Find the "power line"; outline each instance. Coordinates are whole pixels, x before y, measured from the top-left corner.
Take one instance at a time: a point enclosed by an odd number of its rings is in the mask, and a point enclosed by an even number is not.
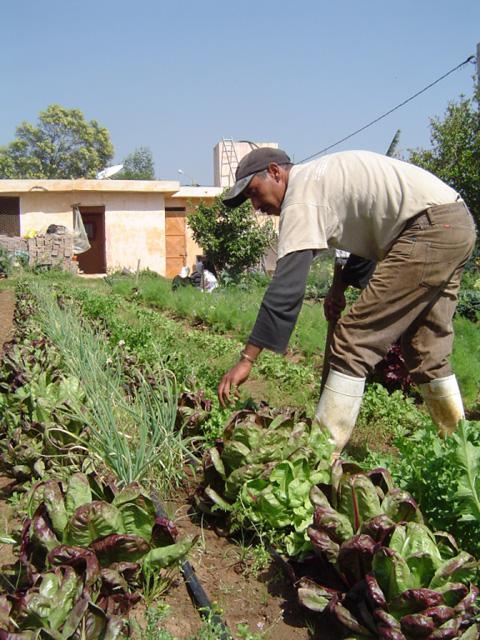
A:
[[[347,140],[358,134],[392,113],[420,95],[435,85],[448,76],[468,63],[476,60],[476,55],[471,55],[466,60],[459,64],[425,87],[394,107],[360,128],[351,133],[334,143],[311,155],[303,159],[299,163],[305,162],[325,152]]]

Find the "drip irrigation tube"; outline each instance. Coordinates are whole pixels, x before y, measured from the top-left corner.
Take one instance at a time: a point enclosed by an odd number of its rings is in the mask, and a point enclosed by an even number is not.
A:
[[[232,636],[227,626],[221,619],[217,613],[215,613],[211,602],[207,594],[200,583],[195,573],[193,566],[187,561],[182,561],[180,567],[190,597],[202,617],[213,623],[220,630],[219,640],[232,640]],[[156,511],[157,517],[168,518],[165,510],[156,496],[152,496]]]

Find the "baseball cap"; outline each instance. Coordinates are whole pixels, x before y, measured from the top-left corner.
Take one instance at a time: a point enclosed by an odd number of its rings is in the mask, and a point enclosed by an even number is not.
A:
[[[273,162],[279,164],[287,164],[291,163],[289,156],[283,151],[279,149],[270,147],[262,147],[254,149],[241,159],[236,170],[235,176],[236,180],[235,184],[225,195],[222,200],[225,205],[231,208],[237,207],[244,202],[247,198],[244,193],[254,175],[268,168],[268,165]]]

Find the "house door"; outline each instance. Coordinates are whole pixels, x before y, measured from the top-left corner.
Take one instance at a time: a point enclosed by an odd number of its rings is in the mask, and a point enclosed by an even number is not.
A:
[[[186,255],[186,225],[185,208],[177,207],[166,208],[165,219],[166,261],[166,278],[172,278],[179,274],[181,269],[185,265]]]
[[[105,244],[105,207],[80,207],[80,211],[85,230],[91,246],[89,250],[78,255],[78,261],[80,270],[87,274],[102,273],[106,273]]]

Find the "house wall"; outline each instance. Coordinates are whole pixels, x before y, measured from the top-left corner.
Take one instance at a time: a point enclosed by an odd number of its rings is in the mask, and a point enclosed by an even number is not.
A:
[[[163,275],[167,272],[165,207],[184,208],[186,213],[194,208],[201,201],[211,204],[222,191],[219,187],[209,187],[181,186],[175,181],[51,180],[0,180],[0,197],[18,198],[20,202],[20,233],[24,236],[33,231],[41,234],[52,224],[64,225],[68,230],[73,231],[72,205],[76,204],[87,209],[100,209],[105,211],[105,261],[108,270],[125,267],[135,270],[139,259],[141,268],[149,268]],[[194,241],[190,229],[186,225],[185,248],[185,264],[193,270],[197,256],[204,252]]]
[[[81,206],[105,207],[106,264],[108,270],[123,267],[136,269],[139,258],[141,268],[148,268],[161,273],[165,273],[165,202],[163,194],[159,193],[83,192],[51,192],[47,194],[42,191],[20,194],[21,234],[24,235],[31,230],[42,232],[52,223],[65,225],[69,230],[73,229],[72,205],[77,203]]]

